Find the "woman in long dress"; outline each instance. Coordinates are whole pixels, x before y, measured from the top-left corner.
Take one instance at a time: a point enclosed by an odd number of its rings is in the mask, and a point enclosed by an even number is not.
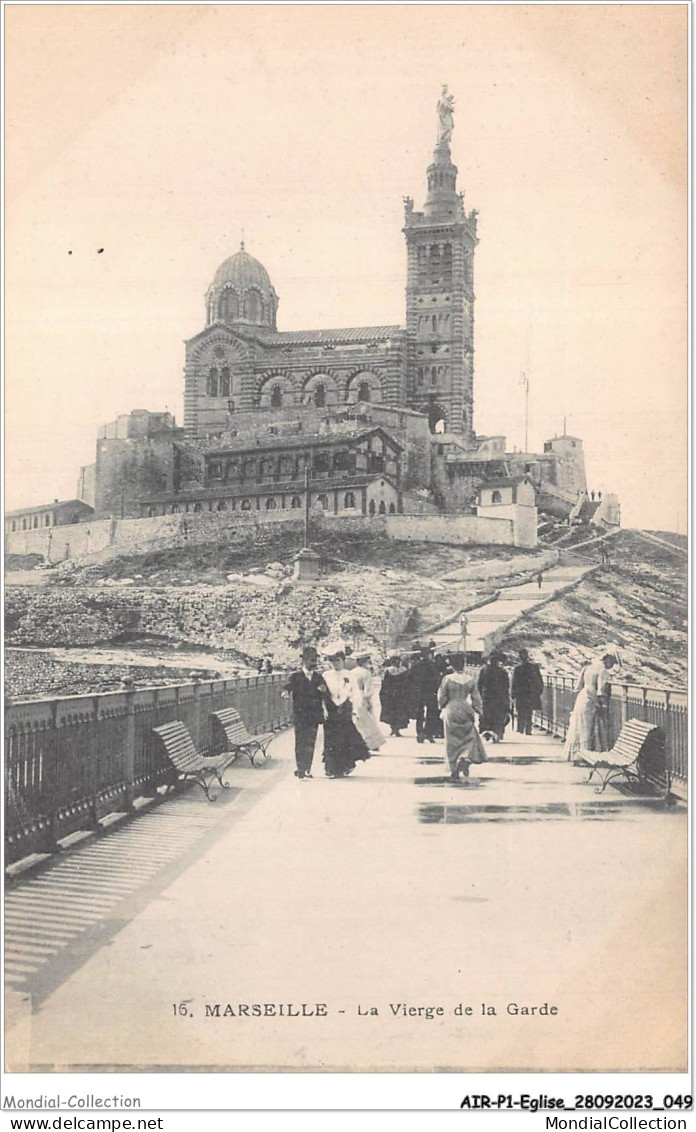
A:
[[[351,698],[353,710],[353,722],[371,752],[378,750],[385,742],[385,737],[378,725],[373,712],[372,700],[374,684],[372,674],[368,666],[370,659],[368,655],[361,655],[356,658],[356,667],[350,671],[351,689]]]
[[[570,718],[566,736],[565,751],[566,758],[571,761],[582,761],[582,751],[603,751],[608,749],[607,720],[609,681],[609,671],[620,661],[615,649],[608,647],[602,651],[601,655],[584,668],[575,687],[576,699]]]
[[[503,739],[506,726],[510,719],[510,692],[509,677],[503,666],[504,655],[496,650],[491,653],[487,662],[481,670],[478,679],[478,689],[481,696],[483,707],[480,723],[481,733],[497,742]]]
[[[327,777],[339,778],[351,773],[357,762],[369,759],[370,753],[362,737],[356,728],[353,719],[351,672],[345,668],[345,655],[342,645],[327,646],[327,658],[331,666],[322,675],[328,691],[325,701],[327,716],[324,725],[324,745],[323,760]]]
[[[402,666],[400,656],[392,656],[387,661],[383,672],[380,693],[380,703],[381,707],[380,720],[390,726],[391,736],[400,737],[402,729],[407,728],[409,723],[409,714],[407,688],[407,670]]]
[[[444,723],[446,757],[452,781],[458,781],[460,777],[467,778],[469,774],[469,765],[486,761],[486,753],[475,723],[475,713],[482,713],[482,703],[475,678],[464,675],[465,658],[463,654],[455,654],[449,659],[454,671],[443,678],[438,693],[438,703]]]

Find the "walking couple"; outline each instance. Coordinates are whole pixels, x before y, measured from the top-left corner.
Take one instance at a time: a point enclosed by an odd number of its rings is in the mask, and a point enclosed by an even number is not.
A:
[[[302,666],[290,676],[284,694],[292,695],[295,735],[296,777],[301,780],[310,778],[319,725],[324,727],[323,759],[326,777],[341,778],[351,773],[359,761],[364,761],[385,741],[372,712],[371,677],[367,664],[369,656],[357,656],[355,667],[348,669],[345,664],[345,647],[341,641],[327,646],[324,652],[330,667],[320,674],[318,670],[319,659],[316,648],[309,646],[302,651]]]

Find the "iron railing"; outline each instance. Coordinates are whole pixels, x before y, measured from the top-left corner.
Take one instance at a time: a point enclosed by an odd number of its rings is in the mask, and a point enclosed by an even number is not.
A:
[[[94,828],[109,814],[135,810],[138,796],[154,795],[169,773],[151,729],[176,719],[186,724],[198,749],[205,754],[212,750],[212,713],[226,707],[237,707],[250,732],[268,732],[291,724],[291,702],[280,696],[288,677],[278,674],[127,690],[121,692],[28,701],[7,705],[5,715],[5,857],[6,866],[31,854],[54,852],[63,838],[79,831]]]
[[[685,787],[688,782],[688,695],[685,690],[653,688],[649,686],[613,683],[609,685],[608,736],[609,747],[614,744],[625,722],[633,718],[652,723],[664,730],[666,737],[666,750],[671,776]],[[537,721],[553,734],[565,739],[575,699],[575,680],[561,676],[546,676],[541,711],[536,714]]]
[[[610,747],[614,744],[624,723],[633,718],[650,722],[664,730],[666,737],[666,749],[671,777],[684,787],[688,785],[688,693],[682,689],[664,689],[641,685],[614,683],[610,685],[608,717],[608,740]],[[575,679],[557,675],[546,675],[541,710],[535,714],[535,721],[552,734],[564,740],[567,733],[569,720],[575,701]],[[476,677],[481,667],[467,666],[467,674]]]

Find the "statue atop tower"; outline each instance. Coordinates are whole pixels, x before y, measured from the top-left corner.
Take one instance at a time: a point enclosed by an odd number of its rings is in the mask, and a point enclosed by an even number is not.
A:
[[[454,96],[448,93],[448,86],[443,83],[441,95],[437,103],[438,123],[437,148],[444,146],[448,147],[451,141],[454,124],[453,117],[455,107]]]
[[[467,446],[473,447],[474,306],[473,271],[475,249],[478,242],[476,212],[466,212],[463,192],[457,192],[457,169],[452,160],[450,146],[454,124],[455,99],[444,84],[437,105],[438,131],[432,160],[427,169],[427,197],[422,211],[415,211],[411,197],[405,198],[404,230],[408,256],[406,302],[409,345],[407,380],[409,406],[427,415],[434,424],[462,437]]]

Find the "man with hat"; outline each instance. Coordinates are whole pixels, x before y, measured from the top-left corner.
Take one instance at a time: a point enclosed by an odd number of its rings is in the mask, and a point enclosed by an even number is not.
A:
[[[422,744],[426,739],[432,743],[440,730],[441,723],[437,701],[437,695],[441,679],[439,670],[433,659],[432,650],[428,644],[422,643],[419,647],[419,656],[410,669],[408,686],[409,690],[411,718],[415,718],[417,741]]]
[[[532,716],[534,711],[541,709],[541,698],[544,686],[539,665],[530,661],[528,650],[520,648],[519,653],[520,663],[515,666],[513,673],[511,694],[515,704],[517,733],[532,735]]]
[[[283,696],[292,695],[295,737],[296,777],[301,780],[312,777],[311,770],[318,728],[325,721],[324,698],[328,693],[323,677],[317,672],[318,656],[316,647],[308,646],[303,649],[301,667],[290,675]]]

